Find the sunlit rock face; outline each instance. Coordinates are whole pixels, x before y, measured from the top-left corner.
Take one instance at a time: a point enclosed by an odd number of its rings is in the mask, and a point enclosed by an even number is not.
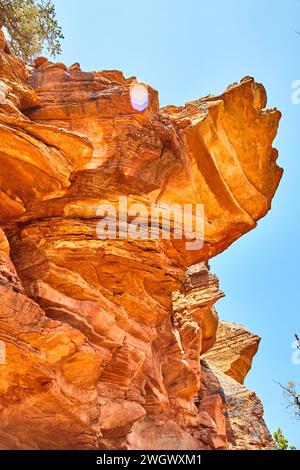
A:
[[[203,409],[213,416],[217,416],[215,409],[219,406],[223,406],[223,413],[221,423],[211,430],[200,428],[199,433],[200,439],[208,444],[212,448],[223,449],[226,442],[226,448],[230,450],[276,450],[276,446],[268,429],[267,428],[263,419],[263,408],[261,403],[256,394],[217,368],[208,361],[203,361],[201,367],[201,384],[199,396],[200,410]]]
[[[256,335],[249,332],[241,325],[222,321],[223,322],[219,322],[217,333],[217,340],[213,347],[207,351],[207,353],[201,357],[207,361],[213,366],[219,369],[227,375],[231,377],[239,383],[243,383],[245,378],[251,367],[253,358],[258,349],[260,338]]]
[[[267,448],[273,446],[262,419],[262,408],[257,398],[253,401],[254,427],[246,438],[243,423],[234,426],[239,414],[243,415],[249,402],[240,398],[241,383],[249,368],[258,343],[247,346],[247,340],[232,351],[231,340],[225,340],[214,305],[222,295],[217,278],[209,272],[208,260],[221,252],[242,235],[255,227],[257,221],[267,213],[282,173],[276,164],[277,152],[272,147],[280,116],[278,110],[266,110],[266,95],[263,87],[249,77],[231,86],[220,96],[203,98],[180,107],[170,106],[160,109],[156,91],[116,71],[82,72],[78,63],[70,67],[38,58],[33,68],[28,68],[11,54],[2,36],[0,66],[0,281],[0,340],[6,356],[0,365],[0,449],[192,449]],[[147,208],[169,204],[204,204],[204,245],[196,250],[187,249],[187,239],[161,238],[154,240],[127,238],[102,240],[97,234],[97,207],[108,203],[117,207],[120,196],[128,198],[128,204],[142,204]],[[219,378],[222,373],[231,384],[230,392]],[[210,369],[204,371],[199,360],[203,354]],[[171,232],[176,229],[176,221],[172,219]],[[163,233],[165,226],[162,218],[160,226]],[[232,400],[223,399],[230,393]]]

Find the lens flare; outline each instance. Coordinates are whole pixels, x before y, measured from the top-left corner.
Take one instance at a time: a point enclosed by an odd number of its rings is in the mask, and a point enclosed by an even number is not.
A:
[[[148,106],[149,104],[149,95],[147,86],[140,83],[136,83],[131,87],[130,92],[130,97],[132,108],[140,112],[144,111]]]

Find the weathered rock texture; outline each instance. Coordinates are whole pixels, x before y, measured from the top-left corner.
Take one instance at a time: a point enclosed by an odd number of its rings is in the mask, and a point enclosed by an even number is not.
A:
[[[231,86],[220,96],[203,98],[180,107],[170,106],[160,109],[157,92],[149,87],[149,107],[141,113],[131,107],[130,90],[136,79],[126,79],[118,71],[82,72],[78,64],[68,67],[39,58],[33,69],[28,68],[11,54],[2,35],[0,57],[0,221],[2,228],[0,235],[0,338],[6,349],[6,363],[0,366],[0,449],[194,449],[269,448],[273,444],[262,420],[262,406],[256,397],[241,385],[257,347],[258,339],[236,326],[222,324],[214,347],[218,323],[214,304],[223,294],[219,290],[217,278],[209,273],[207,262],[256,225],[257,221],[267,213],[282,173],[276,164],[277,152],[272,147],[280,116],[278,110],[266,110],[266,94],[263,87],[249,77]],[[102,240],[97,237],[97,206],[109,202],[116,205],[120,195],[127,195],[130,204],[201,203],[205,205],[205,242],[201,250],[186,250],[186,240]],[[200,356],[205,353],[206,362],[201,371]]]
[[[217,340],[212,349],[202,356],[202,358],[208,360],[209,363],[219,369],[227,375],[231,377],[238,382],[242,384],[252,365],[252,360],[258,349],[260,338],[257,336],[246,331],[243,326],[234,323],[222,322],[224,321],[218,323]]]

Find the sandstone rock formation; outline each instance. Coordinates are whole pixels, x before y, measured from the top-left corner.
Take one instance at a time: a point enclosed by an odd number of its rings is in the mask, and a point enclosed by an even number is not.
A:
[[[219,430],[218,440],[223,439],[226,443],[229,449],[246,449],[250,450],[269,449],[276,449],[275,445],[263,419],[263,406],[255,394],[242,385],[246,375],[251,367],[253,357],[257,351],[260,340],[258,336],[252,334],[240,325],[223,321],[218,324],[216,340],[215,344],[206,354],[202,355],[201,364],[201,386],[199,390],[199,400],[200,406],[206,408],[206,404],[216,399],[224,405],[224,417],[223,436]],[[216,439],[215,435],[202,430],[202,440],[206,438],[211,445],[213,445],[212,439]]]
[[[252,364],[252,360],[258,349],[260,338],[256,335],[249,333],[243,326],[233,323],[220,321],[218,325],[217,336],[217,340],[212,349],[208,350],[206,354],[202,355],[202,358],[208,360],[209,363],[217,368],[240,383],[243,383],[246,376],[250,369]]]
[[[272,147],[280,116],[278,110],[267,110],[265,89],[249,77],[231,86],[220,96],[203,98],[180,107],[170,106],[160,109],[157,92],[148,86],[149,104],[143,112],[135,110],[129,97],[136,78],[125,79],[118,71],[82,72],[78,63],[70,67],[39,58],[32,69],[12,55],[1,35],[0,66],[0,291],[0,339],[6,350],[6,362],[0,365],[0,449],[192,449],[267,448],[273,445],[262,420],[262,409],[258,399],[233,379],[242,382],[258,343],[238,329],[241,342],[232,351],[229,327],[221,327],[215,349],[211,350],[216,338],[218,319],[214,304],[223,294],[219,290],[217,278],[209,273],[207,262],[256,225],[257,221],[267,213],[282,173],[276,164],[277,152]],[[186,239],[166,238],[147,240],[133,238],[101,239],[97,236],[97,208],[103,204],[119,205],[119,196],[127,196],[129,204],[155,205],[201,203],[205,207],[204,246],[197,250],[186,250]],[[200,358],[205,352],[207,363],[201,367]],[[158,223],[163,234],[165,226],[162,218]],[[172,234],[176,229],[175,217],[172,221]],[[232,379],[216,370],[215,365]]]

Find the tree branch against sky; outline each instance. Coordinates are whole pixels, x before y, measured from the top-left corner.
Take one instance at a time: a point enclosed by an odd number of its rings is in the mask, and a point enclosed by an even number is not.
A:
[[[51,0],[0,0],[0,26],[3,27],[7,34],[10,47],[15,54],[26,62],[30,62],[45,49],[54,57],[61,52],[61,41],[63,37],[62,31],[56,19],[55,7]]]
[[[291,410],[294,415],[297,419],[300,419],[300,393],[298,393],[296,383],[291,381],[285,386],[279,384],[283,390],[283,394],[287,402],[287,409]]]

